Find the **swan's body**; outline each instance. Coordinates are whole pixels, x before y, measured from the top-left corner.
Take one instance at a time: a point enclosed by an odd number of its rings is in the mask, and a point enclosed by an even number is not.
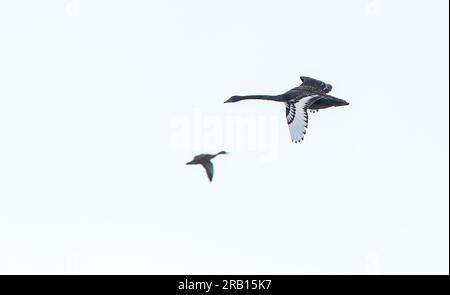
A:
[[[261,95],[239,96],[233,96],[224,103],[230,103],[248,99],[269,100],[285,103],[286,109],[286,116],[291,136],[292,141],[296,143],[303,140],[308,123],[308,116],[307,109],[315,111],[333,106],[342,106],[350,104],[344,100],[334,97],[328,94],[332,89],[331,85],[312,78],[302,76],[301,79],[303,83],[299,86],[290,90],[283,94],[279,95]]]
[[[192,161],[191,161],[185,164],[190,165],[192,165],[199,164],[203,166],[205,170],[210,181],[212,181],[214,173],[214,168],[212,163],[211,160],[217,156],[223,154],[227,154],[227,152],[223,151],[222,151],[216,154],[200,154],[194,157]]]

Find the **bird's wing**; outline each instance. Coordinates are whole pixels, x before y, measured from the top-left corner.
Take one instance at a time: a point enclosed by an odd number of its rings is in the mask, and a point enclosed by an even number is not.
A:
[[[289,129],[292,141],[296,143],[303,140],[306,129],[308,125],[308,117],[307,108],[313,103],[321,97],[320,95],[311,95],[300,99],[295,101],[286,102],[286,116]]]
[[[208,162],[205,162],[201,164],[205,169],[208,177],[211,182],[213,178],[214,170],[213,165],[211,161],[206,161]]]
[[[319,80],[314,79],[309,77],[301,76],[300,78],[303,83],[300,85],[311,88],[316,91],[322,93],[329,93],[332,89],[332,85],[326,83]]]

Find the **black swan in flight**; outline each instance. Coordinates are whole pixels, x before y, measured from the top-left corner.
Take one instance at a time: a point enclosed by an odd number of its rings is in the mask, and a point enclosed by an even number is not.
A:
[[[315,111],[333,106],[342,106],[350,104],[344,100],[334,97],[328,94],[332,89],[331,85],[321,81],[311,78],[303,76],[299,78],[304,82],[300,86],[296,87],[281,95],[260,95],[238,96],[233,96],[224,103],[237,102],[243,100],[249,99],[270,100],[280,102],[284,102],[286,107],[286,116],[292,141],[296,143],[303,140],[308,123],[308,117],[307,108],[311,111]]]
[[[211,182],[213,178],[214,170],[213,165],[211,161],[214,158],[219,155],[226,154],[228,153],[224,151],[222,151],[214,155],[208,154],[200,154],[194,157],[194,159],[186,164],[187,165],[201,164],[205,169],[208,177]]]

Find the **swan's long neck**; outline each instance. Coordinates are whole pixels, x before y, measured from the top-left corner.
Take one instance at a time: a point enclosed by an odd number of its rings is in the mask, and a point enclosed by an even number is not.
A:
[[[234,97],[235,101],[246,100],[252,99],[257,100],[268,100],[279,101],[280,99],[280,95],[248,95],[246,96],[236,96]]]

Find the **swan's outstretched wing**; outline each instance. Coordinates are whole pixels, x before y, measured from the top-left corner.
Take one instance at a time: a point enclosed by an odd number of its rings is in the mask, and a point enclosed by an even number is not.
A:
[[[308,124],[308,117],[307,108],[318,99],[320,99],[321,95],[311,95],[292,102],[286,102],[286,116],[289,129],[292,141],[296,143],[303,140]]]
[[[201,164],[205,169],[208,177],[211,182],[213,178],[214,170],[213,165],[211,161],[206,161],[208,162],[205,162]]]
[[[332,89],[332,85],[326,83],[322,81],[314,79],[309,77],[301,76],[300,78],[303,83],[300,85],[304,87],[310,88],[315,91],[321,93],[329,93]]]

